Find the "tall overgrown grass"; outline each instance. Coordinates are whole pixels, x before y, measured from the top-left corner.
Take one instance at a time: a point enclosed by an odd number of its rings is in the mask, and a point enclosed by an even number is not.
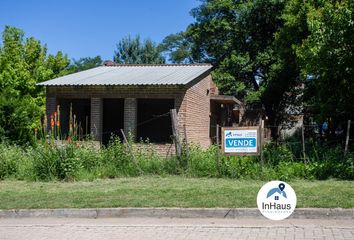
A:
[[[308,151],[307,165],[297,156],[290,146],[270,144],[266,145],[263,152],[263,165],[257,156],[231,157],[221,156],[217,162],[217,146],[212,146],[208,149],[204,150],[196,146],[190,146],[188,157],[185,153],[181,158],[161,156],[154,151],[151,145],[145,144],[143,148],[135,148],[134,153],[134,159],[125,145],[115,138],[107,147],[95,148],[88,144],[79,145],[73,141],[69,144],[58,145],[51,143],[40,142],[33,146],[22,147],[5,143],[0,143],[0,179],[14,179],[34,181],[71,180],[92,180],[100,178],[111,178],[144,175],[183,175],[193,177],[223,177],[239,179],[260,179],[264,180],[279,179],[283,180],[296,179],[324,179],[333,178],[354,180],[354,153],[349,153],[344,158],[342,149],[318,145],[314,145]]]

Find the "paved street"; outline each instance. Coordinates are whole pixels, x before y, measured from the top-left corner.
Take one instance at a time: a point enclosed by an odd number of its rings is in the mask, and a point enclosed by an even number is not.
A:
[[[339,221],[331,220],[287,220],[279,222],[275,222],[266,220],[260,220],[244,219],[240,220],[228,219],[171,219],[165,218],[161,219],[143,218],[119,218],[91,219],[29,218],[21,219],[0,219],[0,240],[25,239],[34,239],[38,240],[51,239],[83,239],[87,240],[94,239],[152,239],[156,240],[163,239],[182,239],[186,240],[191,239],[201,239],[205,240],[214,239],[281,239],[285,240],[290,239],[354,239],[354,220],[343,220]]]

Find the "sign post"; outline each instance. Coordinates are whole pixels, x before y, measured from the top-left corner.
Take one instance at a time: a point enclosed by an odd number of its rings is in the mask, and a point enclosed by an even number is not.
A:
[[[222,150],[225,155],[260,155],[260,134],[259,127],[223,127],[222,130]]]

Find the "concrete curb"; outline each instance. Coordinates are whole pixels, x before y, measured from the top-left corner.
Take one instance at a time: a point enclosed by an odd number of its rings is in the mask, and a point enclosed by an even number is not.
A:
[[[171,218],[221,218],[236,219],[249,218],[253,219],[258,218],[264,218],[256,208],[176,208],[96,208],[98,209],[88,208],[86,209],[28,209],[0,210],[0,218],[121,218],[132,217]],[[354,219],[354,209],[330,208],[297,208],[289,218],[294,219],[327,219],[348,220]]]

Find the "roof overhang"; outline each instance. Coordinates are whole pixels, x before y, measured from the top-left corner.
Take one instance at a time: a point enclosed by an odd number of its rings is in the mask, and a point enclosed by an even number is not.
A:
[[[211,99],[211,101],[222,104],[236,104],[241,106],[242,105],[244,104],[239,100],[233,96],[221,95],[212,95],[210,99]]]
[[[147,85],[156,86],[187,86],[191,84],[194,84],[209,74],[212,69],[212,65],[208,64],[147,64],[135,65],[131,64],[125,65],[106,65],[75,73],[63,76],[58,78],[36,84],[40,86],[58,87],[63,86],[149,86]]]

